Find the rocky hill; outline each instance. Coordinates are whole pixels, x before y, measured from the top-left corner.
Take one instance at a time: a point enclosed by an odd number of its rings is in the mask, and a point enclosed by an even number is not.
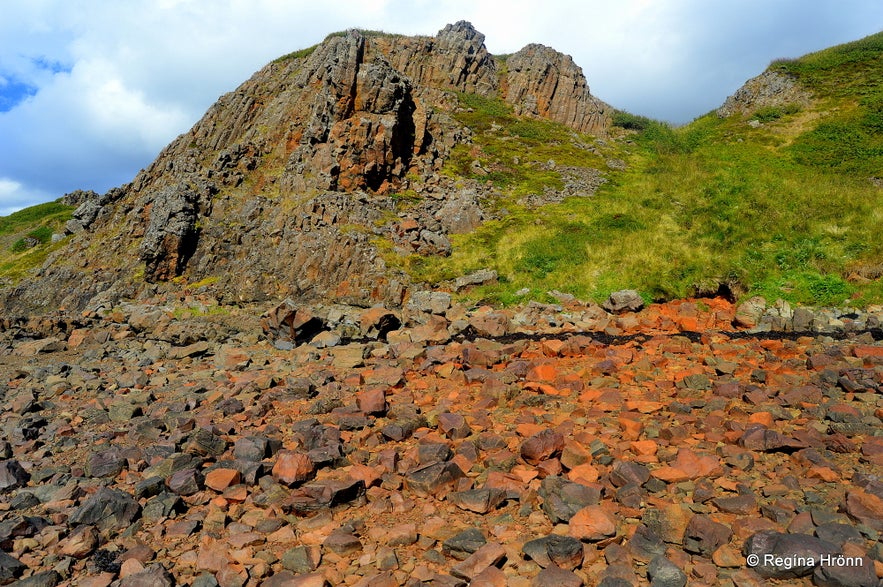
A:
[[[82,309],[99,293],[105,301],[135,297],[151,285],[178,278],[211,285],[223,302],[246,302],[285,298],[338,300],[361,305],[401,303],[411,282],[404,272],[388,266],[377,248],[385,242],[423,254],[448,254],[448,233],[472,229],[488,215],[481,202],[489,196],[483,183],[460,181],[443,172],[454,147],[470,143],[471,130],[455,118],[463,94],[509,103],[519,116],[553,120],[581,133],[604,134],[609,127],[611,109],[591,95],[581,70],[566,56],[541,45],[531,45],[500,63],[485,50],[484,37],[465,21],[445,27],[436,37],[411,38],[353,30],[329,36],[321,45],[275,60],[230,94],[224,95],[189,132],[176,139],[131,183],[80,204],[67,226],[74,239],[50,259],[37,280],[26,282],[6,297],[5,307],[22,313],[56,307]],[[410,211],[402,212],[401,194],[414,196]]]

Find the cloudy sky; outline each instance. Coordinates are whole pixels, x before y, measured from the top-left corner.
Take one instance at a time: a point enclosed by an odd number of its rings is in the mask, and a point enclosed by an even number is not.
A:
[[[103,191],[131,180],[172,138],[188,130],[220,94],[231,90],[267,62],[283,54],[315,44],[331,32],[353,27],[409,34],[434,34],[447,23],[467,19],[486,35],[486,44],[491,53],[511,53],[534,41],[570,54],[584,70],[593,93],[616,107],[676,123],[684,123],[716,107],[747,79],[761,72],[773,58],[796,56],[883,30],[883,2],[872,0],[589,0],[574,1],[392,0],[105,0],[0,0],[0,216],[30,204],[52,200],[73,189]]]

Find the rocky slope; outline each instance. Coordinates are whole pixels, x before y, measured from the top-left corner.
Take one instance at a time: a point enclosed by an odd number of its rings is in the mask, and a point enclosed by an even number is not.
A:
[[[445,254],[450,248],[446,235],[453,229],[443,209],[465,203],[471,229],[487,215],[478,208],[478,199],[489,196],[482,184],[458,183],[440,173],[454,145],[470,142],[470,130],[450,116],[458,107],[457,91],[509,102],[520,115],[551,119],[579,131],[603,134],[608,127],[610,108],[590,95],[583,73],[569,57],[533,44],[509,57],[505,73],[484,47],[484,37],[466,22],[446,26],[436,37],[409,38],[355,31],[330,36],[320,46],[275,60],[234,91],[222,97],[191,130],[170,144],[132,183],[81,204],[68,227],[74,239],[49,260],[38,278],[5,295],[5,306],[15,313],[60,307],[82,308],[110,299],[130,298],[176,278],[212,285],[225,302],[245,302],[293,296],[302,299],[333,299],[366,305],[377,302],[400,305],[409,284],[405,274],[388,266],[378,253],[378,242],[391,243],[418,254]],[[406,190],[420,201],[405,215],[395,195]]]

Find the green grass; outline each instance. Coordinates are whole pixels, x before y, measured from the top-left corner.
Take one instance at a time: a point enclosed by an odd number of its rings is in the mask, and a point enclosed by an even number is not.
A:
[[[73,208],[56,201],[30,207],[0,218],[0,280],[16,282],[25,276],[28,272],[42,264],[50,252],[59,248],[60,243],[51,244],[52,233],[60,232],[65,222],[70,219]],[[30,239],[36,240],[38,244],[30,247]]]
[[[9,234],[25,227],[38,223],[43,223],[63,219],[65,221],[70,218],[70,214],[74,208],[63,204],[57,201],[54,201],[29,207],[6,216],[0,216],[0,235]]]
[[[878,269],[883,263],[883,191],[870,180],[883,174],[883,34],[796,60],[774,62],[770,68],[787,70],[813,91],[816,97],[811,105],[763,107],[753,114],[764,126],[752,129],[741,117],[722,119],[711,113],[680,129],[623,111],[614,114],[614,127],[628,131],[602,155],[589,153],[584,146],[593,142],[553,123],[517,118],[502,101],[461,94],[461,111],[455,115],[475,132],[472,145],[457,146],[445,172],[491,182],[502,194],[492,205],[509,213],[469,234],[452,236],[453,254],[445,259],[411,256],[402,265],[421,281],[443,281],[486,266],[498,270],[500,283],[475,289],[467,296],[506,304],[525,300],[515,292],[528,287],[534,300],[555,289],[599,301],[617,289],[637,288],[646,299],[668,299],[716,291],[724,283],[740,294],[785,299],[793,303],[829,305],[883,303],[883,289]],[[518,205],[518,196],[561,186],[557,165],[603,167],[603,157],[619,156],[628,163],[626,171],[606,171],[608,180],[591,198],[572,198],[531,211]],[[851,275],[870,276],[871,281],[846,279]],[[543,164],[551,158],[557,167]]]

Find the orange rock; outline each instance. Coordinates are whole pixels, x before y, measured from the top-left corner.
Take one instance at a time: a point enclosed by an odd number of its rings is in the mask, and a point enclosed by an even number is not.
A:
[[[648,414],[657,412],[665,407],[663,403],[654,401],[634,400],[629,400],[625,402],[626,409],[630,411],[636,411],[641,413]]]
[[[555,365],[551,363],[545,363],[534,366],[527,374],[526,380],[536,381],[553,382],[558,378],[558,371]]]
[[[853,349],[854,356],[858,358],[869,358],[874,357],[879,358],[883,358],[883,346],[875,345],[856,345]]]
[[[289,451],[282,451],[279,454],[272,470],[272,476],[277,480],[288,485],[292,485],[303,482],[312,477],[314,471],[314,467],[312,462],[307,455]]]
[[[598,469],[594,466],[590,464],[582,464],[573,468],[568,472],[567,477],[570,481],[579,482],[585,484],[590,484],[598,481],[600,475]]]
[[[684,482],[689,480],[692,478],[686,472],[678,468],[670,466],[664,466],[659,468],[658,468],[651,471],[651,475],[656,478],[669,483],[675,483]]]
[[[626,440],[637,440],[643,432],[644,428],[644,424],[640,421],[625,417],[620,417],[619,422],[622,429],[622,437]]]
[[[632,450],[636,455],[643,456],[651,456],[656,455],[658,448],[657,442],[650,440],[640,440],[631,442],[630,445]]]
[[[605,510],[600,506],[587,506],[576,512],[569,522],[569,535],[580,540],[595,541],[599,541],[616,534],[616,523],[614,518]]]
[[[822,466],[812,466],[806,473],[807,478],[814,479],[819,479],[823,481],[832,483],[840,480],[840,475],[828,467]]]
[[[221,492],[233,485],[240,483],[241,479],[241,474],[237,470],[225,468],[218,468],[210,471],[205,475],[204,482],[206,486],[216,491]]]
[[[756,412],[750,415],[748,419],[749,423],[754,423],[762,425],[767,428],[771,428],[774,424],[774,420],[773,415],[769,412]]]

